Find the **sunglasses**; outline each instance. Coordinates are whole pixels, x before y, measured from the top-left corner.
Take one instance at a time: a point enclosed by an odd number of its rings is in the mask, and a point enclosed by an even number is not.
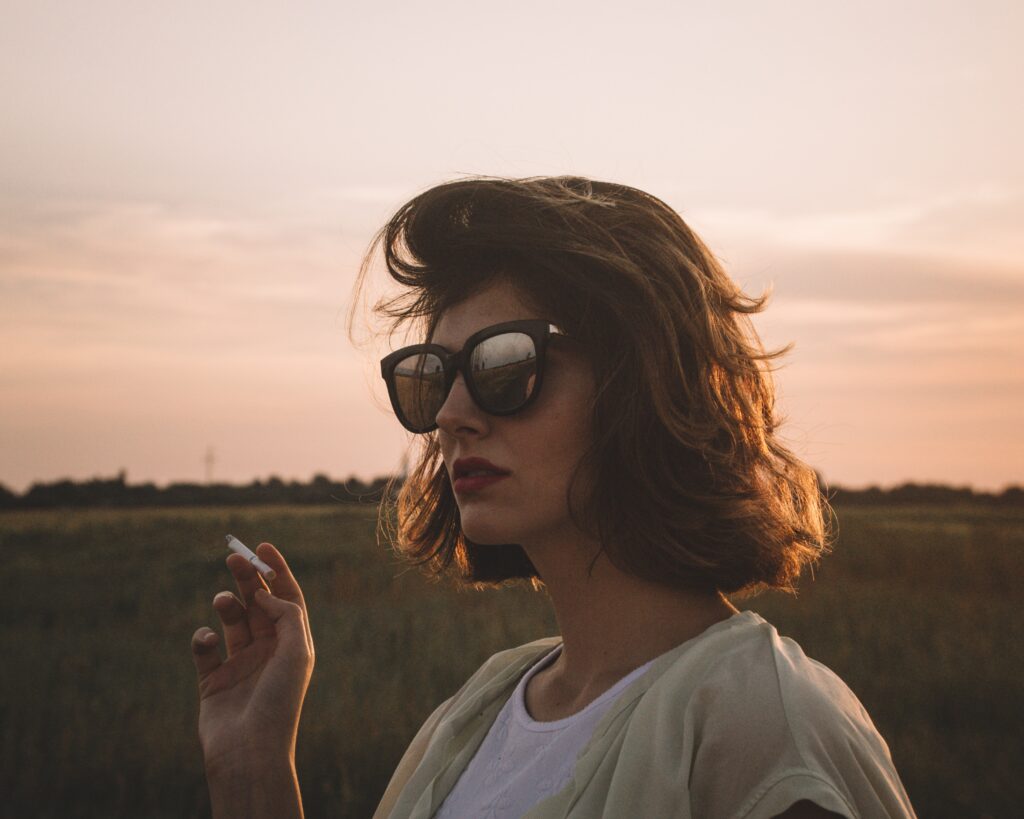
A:
[[[558,327],[543,319],[504,322],[485,328],[470,336],[460,351],[451,354],[437,344],[422,344],[404,347],[381,359],[381,369],[396,416],[405,428],[414,433],[427,433],[437,428],[436,418],[445,401],[458,373],[462,372],[468,390],[476,404],[485,412],[499,416],[511,415],[529,406],[538,396],[543,379],[546,346],[553,335],[566,336]]]

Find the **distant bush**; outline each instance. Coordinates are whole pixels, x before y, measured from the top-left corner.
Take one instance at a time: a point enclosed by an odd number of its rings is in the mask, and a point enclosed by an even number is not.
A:
[[[4,485],[0,482],[0,509],[14,508],[18,501],[18,496]]]
[[[342,483],[318,473],[309,483],[294,481],[287,483],[274,476],[263,482],[257,480],[247,485],[176,483],[161,488],[152,483],[128,485],[123,471],[110,480],[97,478],[82,482],[66,479],[49,483],[35,483],[20,497],[0,483],[0,509],[45,509],[69,507],[130,508],[147,507],[326,504],[333,502],[348,503],[379,503],[389,479],[386,475],[365,483],[352,477]]]
[[[827,491],[827,496],[832,503],[847,505],[899,504],[904,505],[940,505],[964,503],[979,503],[1017,507],[1024,506],[1024,490],[1018,486],[1009,486],[1000,493],[976,492],[970,487],[954,487],[938,484],[923,484],[908,483],[886,490],[873,486],[863,490],[852,490],[839,487],[830,487]]]

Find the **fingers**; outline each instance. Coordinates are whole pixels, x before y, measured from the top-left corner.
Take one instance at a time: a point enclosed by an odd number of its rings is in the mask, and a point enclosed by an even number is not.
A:
[[[201,680],[221,665],[221,659],[217,647],[219,639],[215,631],[209,628],[204,626],[197,629],[193,635],[191,643],[192,655],[200,680]]]
[[[263,542],[256,548],[256,555],[276,571],[276,577],[271,582],[270,589],[276,597],[296,603],[303,600],[302,592],[284,557],[271,543]]]
[[[302,619],[307,643],[312,653],[313,643],[305,601],[301,589],[284,557],[271,543],[263,542],[257,547],[256,554],[276,572],[276,577],[271,583],[271,592],[276,597],[297,604],[302,612]]]
[[[233,553],[226,558],[226,564],[234,577],[238,588],[238,599],[244,608],[248,618],[249,637],[271,637],[275,634],[272,622],[263,610],[253,605],[255,592],[260,589],[268,589],[262,577],[252,564],[241,555]]]
[[[263,578],[251,563],[242,556],[233,553],[225,559],[237,582],[242,605],[248,614],[249,638],[272,637],[275,633],[274,624],[264,608],[254,605],[256,592],[260,590],[269,590]],[[305,602],[300,588],[284,557],[271,543],[263,542],[257,548],[254,553],[277,573],[272,582],[272,597],[296,605],[302,614],[303,638],[311,654],[313,650],[313,642]]]
[[[280,599],[265,591],[259,591],[255,597],[255,605],[265,611],[272,621],[277,631],[279,647],[284,647],[284,651],[294,651],[297,658],[311,661],[313,657],[312,643],[307,641],[307,627],[303,609],[297,604]]]
[[[248,606],[252,601],[256,590],[260,588],[268,589],[267,581],[263,577],[250,562],[240,555],[234,553],[227,555],[225,562],[237,582],[240,597],[244,605]]]
[[[213,605],[222,623],[227,656],[230,657],[250,643],[252,638],[246,609],[234,594],[228,591],[223,591],[214,596]]]

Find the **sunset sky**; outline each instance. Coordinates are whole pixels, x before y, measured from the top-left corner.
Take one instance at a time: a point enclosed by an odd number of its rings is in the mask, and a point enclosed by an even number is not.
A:
[[[586,2],[278,3],[5,1],[0,35],[0,482],[19,493],[36,481],[111,477],[124,468],[130,482],[206,481],[206,448],[214,448],[213,480],[373,477],[396,471],[411,438],[392,416],[376,362],[405,338],[350,343],[344,327],[359,261],[375,230],[409,196],[459,175],[580,174],[642,187],[673,205],[749,294],[773,287],[773,299],[754,323],[768,348],[796,342],[777,375],[783,438],[831,483],[852,487],[933,481],[993,490],[1024,482],[1024,229],[1024,5],[1019,2]]]

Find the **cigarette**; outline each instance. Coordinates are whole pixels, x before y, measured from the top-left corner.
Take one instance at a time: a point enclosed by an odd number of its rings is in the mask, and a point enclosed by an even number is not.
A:
[[[276,576],[276,572],[240,541],[232,535],[226,535],[227,546],[233,551],[243,556],[268,580],[273,580]]]

